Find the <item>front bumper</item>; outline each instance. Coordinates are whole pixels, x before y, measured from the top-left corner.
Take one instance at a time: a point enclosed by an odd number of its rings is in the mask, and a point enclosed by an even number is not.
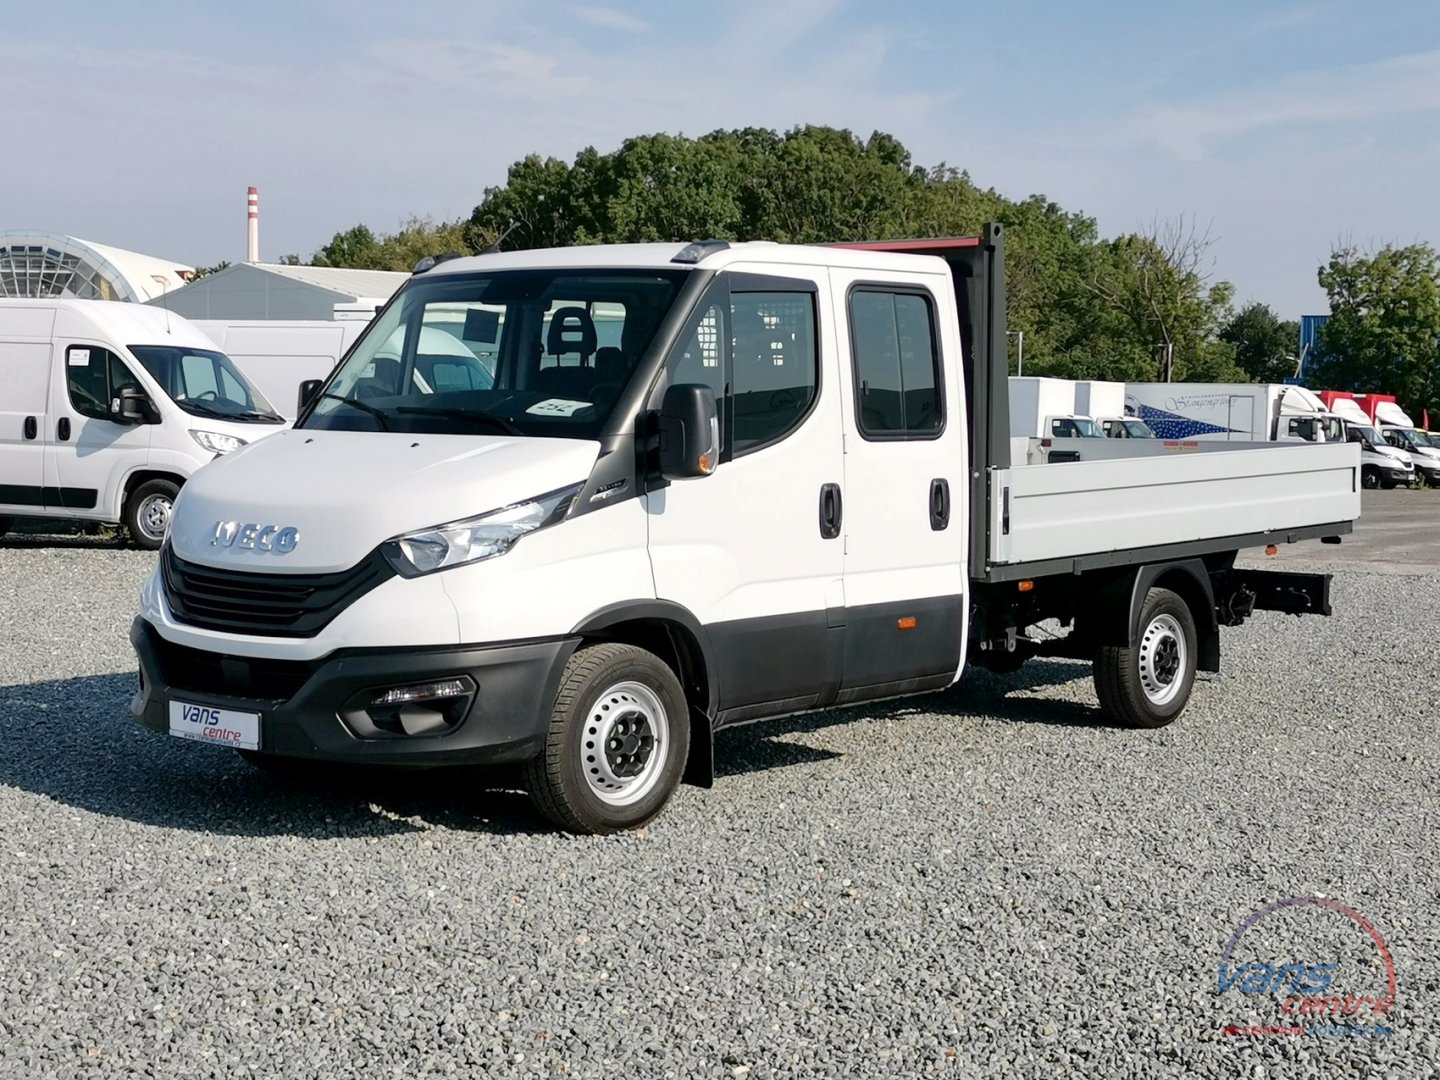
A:
[[[552,639],[491,646],[343,650],[316,661],[278,661],[225,655],[176,645],[165,640],[147,620],[136,617],[130,634],[139,662],[140,685],[131,702],[132,718],[147,728],[166,733],[170,700],[261,714],[260,752],[294,757],[379,764],[481,764],[527,760],[541,750],[562,672],[579,638]],[[478,688],[466,714],[450,729],[437,734],[409,736],[379,731],[355,718],[356,710],[388,688],[454,677],[467,674]]]

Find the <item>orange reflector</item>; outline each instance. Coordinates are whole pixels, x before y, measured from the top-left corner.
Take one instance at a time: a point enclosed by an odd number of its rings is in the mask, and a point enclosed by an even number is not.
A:
[[[908,616],[897,619],[897,628],[900,630],[908,630],[916,628],[917,624],[917,619],[912,616]]]
[[[1278,552],[1278,547],[1275,545],[1267,545],[1265,549],[1265,554],[1268,556],[1275,556]]]
[[[1020,580],[1017,584],[1018,590],[1021,592],[1026,592],[1033,591],[1034,587],[1034,581],[1027,579],[1025,580]]]

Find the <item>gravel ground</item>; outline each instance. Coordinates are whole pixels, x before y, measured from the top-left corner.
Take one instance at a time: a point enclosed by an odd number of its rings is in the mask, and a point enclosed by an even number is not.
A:
[[[555,1076],[1434,1077],[1440,1054],[1440,937],[1435,828],[1440,795],[1432,700],[1440,674],[1440,576],[1346,571],[1337,578],[1332,620],[1263,615],[1225,634],[1226,675],[1204,681],[1178,724],[1157,732],[1117,731],[1101,723],[1085,667],[1036,661],[1011,678],[975,673],[944,695],[757,726],[721,736],[717,787],[685,790],[643,834],[588,840],[548,832],[519,795],[468,775],[325,774],[307,783],[261,775],[223,751],[154,736],[126,718],[134,671],[125,633],[150,556],[82,538],[0,545],[0,861],[0,1076]],[[1224,1037],[1226,1023],[1274,1022],[1277,996],[1216,992],[1223,945],[1248,915],[1274,900],[1329,895],[1367,917],[1390,946],[1399,986],[1389,1037]],[[1375,993],[1377,951],[1350,920],[1317,907],[1280,912],[1249,933],[1231,958],[1341,962],[1336,989]]]

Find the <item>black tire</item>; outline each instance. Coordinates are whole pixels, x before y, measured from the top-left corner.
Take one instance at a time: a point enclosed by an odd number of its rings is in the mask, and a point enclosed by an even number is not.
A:
[[[1157,728],[1169,724],[1184,709],[1193,687],[1198,649],[1194,619],[1184,600],[1171,590],[1153,587],[1147,594],[1140,614],[1138,640],[1127,647],[1102,645],[1094,665],[1094,682],[1102,711],[1115,722],[1132,728]]]
[[[536,806],[545,817],[563,829],[580,834],[606,834],[639,827],[656,816],[673,793],[683,774],[690,742],[688,706],[681,685],[670,668],[655,655],[628,644],[604,643],[577,649],[565,667],[542,752],[525,766],[525,784]]]
[[[0,537],[5,536],[10,530],[13,523],[13,518],[0,516]]]
[[[1372,466],[1362,466],[1361,487],[1368,489],[1374,489],[1378,487],[1380,483],[1380,477],[1377,469]]]
[[[157,550],[161,547],[168,532],[169,522],[174,503],[180,487],[171,481],[157,479],[143,482],[131,492],[124,509],[125,524],[133,543],[144,550]]]

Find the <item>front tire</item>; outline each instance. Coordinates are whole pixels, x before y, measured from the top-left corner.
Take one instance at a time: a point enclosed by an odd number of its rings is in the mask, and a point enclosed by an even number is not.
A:
[[[1170,590],[1153,587],[1147,594],[1140,614],[1138,640],[1125,647],[1102,646],[1094,666],[1094,680],[1102,711],[1115,722],[1132,728],[1157,728],[1169,724],[1183,710],[1193,688],[1198,648],[1194,619],[1183,598]]]
[[[174,502],[179,492],[179,486],[170,481],[157,479],[139,484],[131,494],[125,506],[125,524],[134,543],[144,550],[158,550],[162,545],[168,533]]]
[[[1361,483],[1362,487],[1366,489],[1375,489],[1379,487],[1380,481],[1378,470],[1371,466],[1362,466]]]
[[[541,814],[561,828],[580,834],[605,834],[639,827],[659,814],[680,781],[688,755],[690,731],[686,698],[675,674],[657,656],[636,647],[615,642],[582,647],[571,656],[564,671],[542,752],[525,766],[526,787]]]

